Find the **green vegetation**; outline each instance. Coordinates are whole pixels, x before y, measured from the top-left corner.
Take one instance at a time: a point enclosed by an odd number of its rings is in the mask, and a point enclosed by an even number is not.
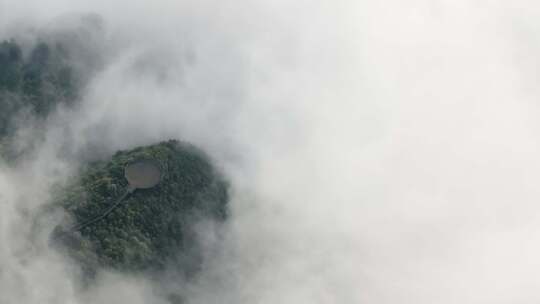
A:
[[[194,224],[198,221],[205,219],[220,221],[226,218],[227,184],[202,152],[190,145],[174,141],[167,141],[155,145],[117,152],[109,161],[95,162],[83,168],[79,178],[63,190],[58,192],[57,203],[69,213],[79,223],[98,215],[124,193],[128,183],[124,177],[124,169],[127,164],[142,159],[152,159],[158,161],[163,172],[162,182],[152,189],[141,189],[128,196],[123,203],[103,220],[84,228],[80,232],[67,232],[68,237],[59,238],[71,256],[82,264],[87,272],[91,273],[102,267],[126,271],[160,270],[170,263],[185,271],[196,271],[200,260],[200,253],[195,235]]]
[[[227,184],[208,159],[201,151],[188,144],[175,141],[168,141],[153,145],[115,153],[110,159],[86,164],[70,184],[60,189],[54,189],[52,208],[62,208],[73,222],[57,227],[52,239],[83,267],[85,273],[90,274],[101,268],[110,268],[123,271],[158,271],[174,264],[181,271],[187,273],[196,272],[201,260],[201,253],[195,231],[196,223],[203,220],[222,221],[226,218]],[[0,158],[12,164],[21,152],[12,151],[11,141],[18,128],[27,122],[45,120],[60,105],[71,105],[76,101],[80,83],[70,61],[70,55],[60,43],[40,42],[25,51],[14,40],[0,42]],[[152,159],[159,163],[163,175],[160,184],[150,189],[140,189],[131,194],[112,212],[103,220],[74,232],[64,230],[70,224],[81,223],[100,214],[119,198],[126,191],[127,183],[124,177],[124,169],[127,164],[140,159]]]
[[[72,105],[77,98],[79,83],[77,75],[74,71],[67,48],[58,42],[54,43],[39,42],[28,50],[24,51],[19,44],[12,40],[7,41],[0,41],[0,155],[4,160],[13,161],[17,159],[23,151],[16,151],[11,144],[13,136],[18,128],[27,124],[31,121],[38,122],[45,120],[59,105]]]
[[[64,47],[58,43],[51,46],[44,42],[40,42],[31,49],[28,56],[24,56],[21,48],[14,40],[0,42],[0,138],[13,132],[15,120],[24,114],[44,118],[49,114],[60,104],[71,104],[76,97],[76,83],[73,71],[68,61],[69,55]]]

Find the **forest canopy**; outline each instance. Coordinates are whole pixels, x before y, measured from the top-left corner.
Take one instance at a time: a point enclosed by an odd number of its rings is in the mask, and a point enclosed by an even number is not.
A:
[[[45,42],[39,42],[30,50],[28,55],[24,56],[21,46],[14,41],[14,40],[0,42],[0,137],[10,135],[15,129],[15,121],[21,115],[26,114],[44,118],[62,104],[67,105],[72,103],[76,99],[77,83],[74,72],[69,63],[69,55],[66,47],[59,43],[51,45]]]
[[[90,271],[103,267],[129,271],[162,269],[170,262],[188,271],[196,270],[200,261],[196,232],[193,228],[197,222],[202,220],[223,221],[226,217],[226,208],[228,199],[227,184],[221,175],[212,165],[203,152],[188,144],[172,140],[154,145],[117,152],[110,160],[91,163],[85,166],[78,177],[72,184],[57,192],[56,204],[64,209],[77,224],[97,216],[126,191],[128,184],[124,177],[124,169],[128,164],[141,160],[151,159],[157,161],[162,171],[162,181],[154,188],[137,190],[104,219],[78,231],[67,232],[72,236],[59,238],[66,246],[70,255],[80,262]]]
[[[85,273],[94,273],[99,269],[105,268],[127,271],[163,270],[168,265],[176,265],[181,272],[194,272],[202,260],[195,228],[197,222],[208,220],[221,223],[226,217],[226,206],[228,197],[226,181],[203,152],[190,144],[171,139],[153,145],[117,152],[109,158],[81,164],[81,168],[69,184],[53,189],[52,194],[54,198],[45,210],[63,210],[68,221],[58,226],[53,233],[53,244],[57,245],[81,265]],[[0,156],[5,162],[13,164],[17,158],[13,153],[10,140],[25,121],[46,121],[59,106],[73,106],[77,102],[82,79],[73,65],[73,57],[67,46],[59,42],[40,40],[30,46],[21,47],[15,40],[0,41]],[[161,183],[150,189],[140,189],[131,194],[113,211],[105,219],[75,231],[66,230],[64,226],[83,222],[100,214],[125,192],[128,184],[124,177],[124,169],[128,164],[143,159],[150,159],[158,163],[162,174]]]

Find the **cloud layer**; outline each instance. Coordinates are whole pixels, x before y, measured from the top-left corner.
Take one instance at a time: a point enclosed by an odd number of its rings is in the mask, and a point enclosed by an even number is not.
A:
[[[540,178],[537,71],[539,45],[536,33],[540,6],[532,1],[407,1],[247,1],[101,1],[25,1],[0,0],[0,39],[32,32],[53,32],[70,27],[69,17],[91,11],[101,16],[104,25],[98,40],[91,44],[101,56],[78,109],[62,110],[49,121],[44,142],[32,157],[16,168],[0,167],[0,303],[167,303],[146,279],[106,273],[92,289],[80,292],[74,279],[76,267],[46,247],[46,231],[32,231],[28,221],[47,200],[52,182],[65,179],[80,159],[108,155],[116,150],[173,138],[190,141],[207,151],[233,182],[231,218],[219,246],[208,245],[206,265],[197,282],[171,282],[165,289],[182,291],[189,303],[530,303],[538,300],[537,281],[540,229],[537,182]],[[200,232],[212,244],[213,234]]]

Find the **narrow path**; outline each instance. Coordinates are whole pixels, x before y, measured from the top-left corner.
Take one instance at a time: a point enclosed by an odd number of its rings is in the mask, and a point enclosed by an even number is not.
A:
[[[115,209],[128,195],[134,192],[136,188],[129,186],[128,187],[122,196],[118,198],[118,199],[113,205],[108,208],[101,214],[93,218],[82,223],[78,224],[74,226],[69,229],[71,231],[77,231],[82,229],[103,219]]]

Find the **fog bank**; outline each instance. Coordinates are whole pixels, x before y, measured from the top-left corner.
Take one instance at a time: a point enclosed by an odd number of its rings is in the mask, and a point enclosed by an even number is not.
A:
[[[540,5],[532,1],[407,1],[241,1],[114,1],[25,1],[0,0],[0,39],[16,36],[31,41],[35,35],[74,29],[71,22],[90,12],[99,16],[100,30],[86,51],[98,55],[78,107],[60,110],[49,119],[39,149],[16,167],[0,164],[0,303],[168,303],[146,278],[106,272],[88,291],[77,288],[77,267],[47,247],[47,234],[54,225],[53,219],[36,232],[29,221],[48,200],[52,183],[64,181],[82,160],[108,156],[115,151],[173,138],[189,141],[208,152],[232,183],[231,216],[222,236],[215,236],[202,224],[200,237],[208,239],[204,269],[194,282],[171,281],[163,288],[183,293],[186,303],[528,303],[538,301],[536,273],[540,267],[535,257],[540,254],[539,190],[535,184],[540,179],[537,71],[539,42],[536,36]],[[19,141],[32,140],[35,130],[22,126]],[[224,238],[216,246],[213,238]]]

